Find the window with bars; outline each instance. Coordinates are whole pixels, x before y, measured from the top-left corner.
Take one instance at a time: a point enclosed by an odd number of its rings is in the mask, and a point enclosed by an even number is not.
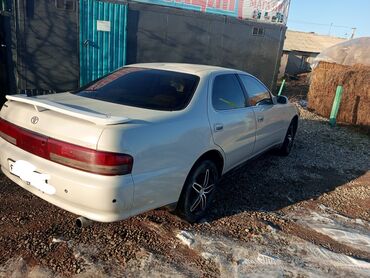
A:
[[[255,36],[264,36],[265,32],[264,28],[254,27],[253,30],[252,34]]]

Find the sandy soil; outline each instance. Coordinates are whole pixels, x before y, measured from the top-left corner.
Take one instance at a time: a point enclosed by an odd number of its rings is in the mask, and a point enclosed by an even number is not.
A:
[[[220,182],[218,195],[208,217],[197,224],[188,224],[167,209],[158,209],[120,222],[108,224],[98,224],[79,230],[73,225],[76,216],[55,207],[25,191],[1,175],[0,182],[0,277],[106,277],[139,276],[164,277],[246,277],[312,277],[370,277],[370,136],[349,127],[330,128],[326,120],[300,107],[301,119],[294,150],[288,158],[269,153],[230,172]],[[295,93],[290,93],[291,99],[296,99]]]

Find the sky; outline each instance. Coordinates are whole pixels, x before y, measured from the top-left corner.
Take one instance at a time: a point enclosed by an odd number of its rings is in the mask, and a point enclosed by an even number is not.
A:
[[[370,0],[291,0],[291,4],[287,23],[288,29],[307,32],[314,32],[319,34],[337,36],[347,38],[351,36],[352,32],[352,28],[357,28],[355,32],[355,38],[357,37],[370,36]]]

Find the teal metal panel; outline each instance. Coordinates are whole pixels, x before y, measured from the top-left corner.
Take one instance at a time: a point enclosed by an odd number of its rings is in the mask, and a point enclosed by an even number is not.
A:
[[[127,14],[127,5],[123,3],[119,3],[106,2],[95,0],[81,0],[80,4],[80,85],[82,86],[125,65],[126,61],[126,36]]]

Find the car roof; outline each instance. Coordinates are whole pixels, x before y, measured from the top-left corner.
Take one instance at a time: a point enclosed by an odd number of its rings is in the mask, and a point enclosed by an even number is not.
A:
[[[194,64],[180,63],[139,63],[141,64],[136,64],[126,65],[129,67],[134,67],[147,68],[152,69],[167,70],[186,73],[198,75],[198,74],[207,72],[208,73],[212,72],[231,71],[235,72],[236,71],[240,72],[240,71],[232,69],[215,66],[207,65]]]

